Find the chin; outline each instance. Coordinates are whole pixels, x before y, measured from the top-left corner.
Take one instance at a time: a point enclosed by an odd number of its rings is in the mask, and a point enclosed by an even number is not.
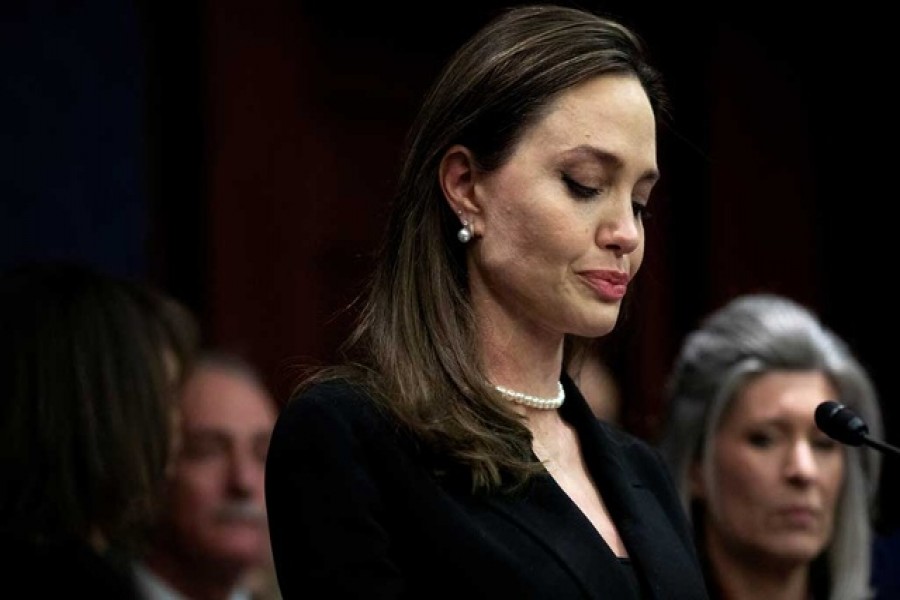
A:
[[[243,548],[227,547],[218,549],[216,554],[222,562],[231,565],[231,568],[238,570],[256,566],[264,562],[265,554],[263,548]]]
[[[264,535],[257,533],[225,536],[215,542],[215,554],[235,564],[255,564],[260,562],[265,555],[267,547],[267,540]]]
[[[769,550],[776,557],[781,561],[788,561],[796,563],[810,563],[818,556],[822,553],[827,545],[819,540],[807,539],[781,539],[773,543]]]
[[[617,310],[613,316],[604,315],[600,318],[593,319],[585,323],[580,327],[571,332],[574,335],[587,338],[595,338],[604,336],[610,333],[614,330],[617,323],[618,312]]]

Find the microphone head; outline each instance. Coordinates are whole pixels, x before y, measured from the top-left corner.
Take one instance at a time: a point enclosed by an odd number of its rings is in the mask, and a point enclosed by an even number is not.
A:
[[[835,401],[824,401],[815,409],[815,422],[818,428],[831,438],[848,445],[859,446],[863,444],[868,434],[868,428],[864,421],[849,408]]]

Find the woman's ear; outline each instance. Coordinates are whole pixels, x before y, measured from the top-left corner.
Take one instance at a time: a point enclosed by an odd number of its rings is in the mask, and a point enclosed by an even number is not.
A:
[[[444,195],[452,210],[461,217],[461,221],[474,222],[474,215],[481,213],[475,195],[475,179],[477,173],[471,151],[464,146],[457,144],[448,149],[442,158],[439,169],[439,181]]]

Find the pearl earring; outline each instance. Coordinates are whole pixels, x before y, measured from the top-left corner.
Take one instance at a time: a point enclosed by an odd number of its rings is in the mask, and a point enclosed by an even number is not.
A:
[[[457,236],[458,239],[461,243],[466,244],[472,239],[473,235],[471,227],[468,223],[464,221],[463,223],[463,227],[458,231]]]
[[[463,244],[468,243],[472,238],[474,234],[472,227],[462,216],[462,211],[458,211],[458,214],[462,221],[462,228],[458,231],[457,236],[458,240]]]

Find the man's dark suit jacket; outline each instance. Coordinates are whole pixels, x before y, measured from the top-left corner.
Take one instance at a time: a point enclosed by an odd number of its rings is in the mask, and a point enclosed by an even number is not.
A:
[[[431,464],[413,442],[397,431],[365,394],[341,381],[316,385],[288,404],[278,418],[267,460],[266,493],[272,544],[279,584],[286,600],[318,598],[413,599],[569,599],[620,600],[634,598],[621,564],[588,519],[549,475],[538,476],[521,495],[472,496],[468,487],[434,475]],[[577,431],[585,461],[626,546],[641,581],[643,598],[690,600],[707,598],[690,531],[669,474],[655,449],[636,438],[596,420],[576,387],[565,377],[566,402],[559,412]]]

